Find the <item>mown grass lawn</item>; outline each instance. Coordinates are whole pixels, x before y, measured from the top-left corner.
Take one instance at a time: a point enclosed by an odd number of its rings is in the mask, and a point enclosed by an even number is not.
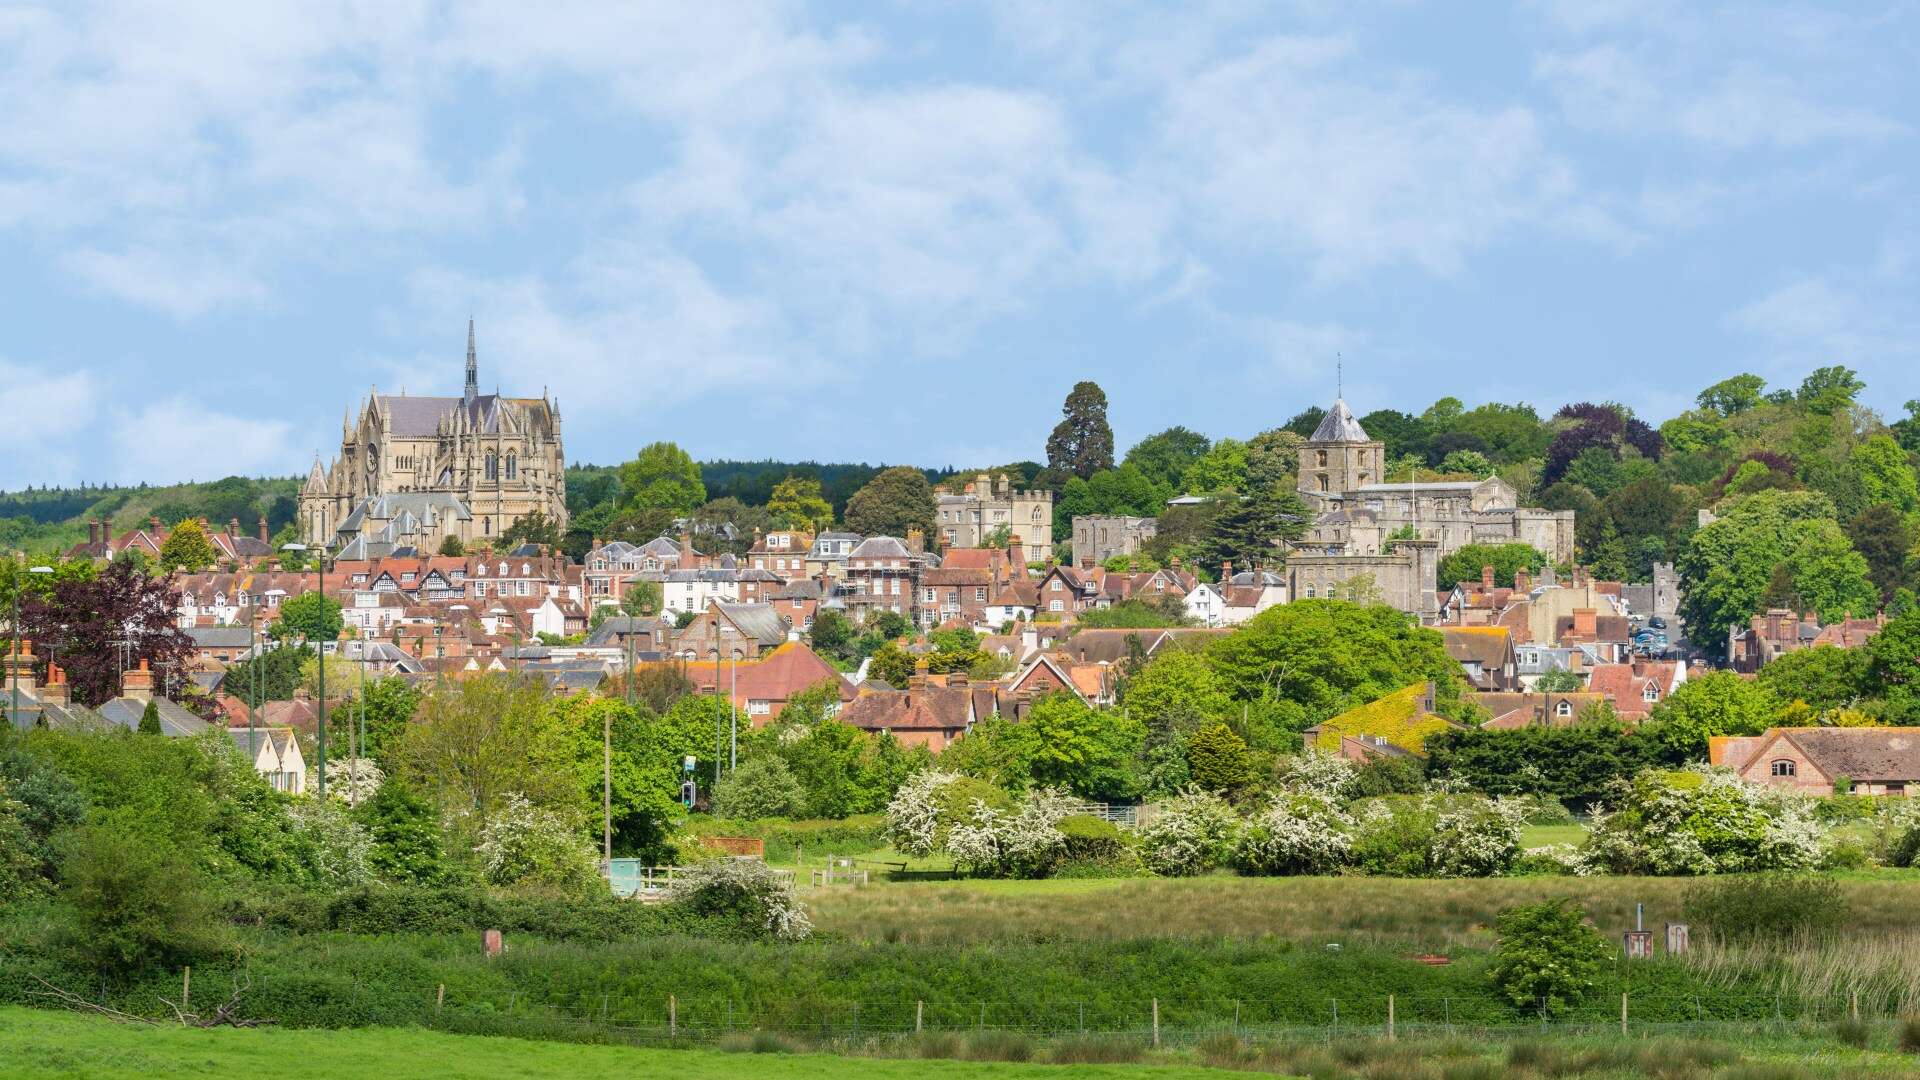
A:
[[[209,1077],[270,1077],[274,1080],[337,1080],[342,1077],[378,1076],[416,1080],[686,1080],[690,1078],[782,1080],[831,1076],[868,1080],[1017,1080],[1070,1075],[1067,1066],[833,1057],[824,1055],[723,1053],[709,1050],[643,1049],[444,1034],[417,1029],[379,1028],[344,1031],[257,1029],[245,1030],[126,1025],[67,1013],[0,1008],[0,1076],[13,1080],[199,1080]],[[1183,1066],[1074,1066],[1072,1077],[1179,1080],[1233,1075],[1218,1070]]]

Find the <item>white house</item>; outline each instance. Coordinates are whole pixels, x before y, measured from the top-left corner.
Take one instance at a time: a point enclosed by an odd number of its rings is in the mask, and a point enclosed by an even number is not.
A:
[[[306,766],[296,735],[291,727],[256,727],[252,729],[242,728],[228,728],[228,735],[244,755],[251,757],[254,768],[276,790],[296,795],[305,793]]]
[[[1221,594],[1210,583],[1198,582],[1187,594],[1185,600],[1186,611],[1188,616],[1207,626],[1219,626],[1225,617],[1226,603]]]

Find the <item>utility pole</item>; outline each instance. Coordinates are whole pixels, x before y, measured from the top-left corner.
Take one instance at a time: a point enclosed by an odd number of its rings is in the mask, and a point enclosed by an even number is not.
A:
[[[318,707],[316,772],[319,797],[324,800],[326,793],[326,752],[327,740],[325,640],[317,642]],[[318,591],[323,602],[322,609],[323,615],[325,595],[324,587],[326,552],[325,542],[323,540],[312,546],[296,542],[283,545],[283,550],[304,552],[310,550],[316,551]]]

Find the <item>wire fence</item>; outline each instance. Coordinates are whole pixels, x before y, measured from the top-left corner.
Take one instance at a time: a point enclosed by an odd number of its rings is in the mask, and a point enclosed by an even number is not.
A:
[[[239,1015],[299,1025],[352,1026],[413,1023],[459,1032],[530,1035],[594,1042],[704,1044],[739,1035],[770,1033],[821,1044],[901,1039],[942,1034],[1007,1033],[1041,1040],[1087,1037],[1134,1040],[1145,1046],[1187,1046],[1218,1035],[1278,1043],[1461,1036],[1480,1038],[1689,1035],[1722,1038],[1803,1031],[1849,1018],[1874,1021],[1896,1018],[1897,1008],[1856,997],[1838,1001],[1773,998],[1771,1011],[1748,998],[1737,1008],[1655,992],[1648,995],[1648,1018],[1638,1015],[1632,990],[1604,1003],[1609,1015],[1597,1016],[1591,1000],[1574,1016],[1559,1015],[1543,1001],[1537,1009],[1514,1009],[1486,998],[1423,993],[1258,1001],[1226,998],[1179,998],[993,1001],[936,1000],[750,1001],[724,995],[651,992],[636,996],[630,987],[538,989],[369,983],[319,985],[291,978],[282,986],[237,972],[209,973],[181,982],[176,1000],[206,1008],[223,1001],[245,980]]]

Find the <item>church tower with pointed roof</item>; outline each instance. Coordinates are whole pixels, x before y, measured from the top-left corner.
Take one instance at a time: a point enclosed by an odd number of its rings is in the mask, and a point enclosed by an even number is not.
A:
[[[1385,473],[1384,444],[1370,438],[1343,399],[1337,398],[1310,438],[1301,445],[1298,488],[1310,502],[1320,503],[1366,485],[1380,482]]]
[[[317,458],[300,495],[300,517],[307,542],[354,549],[360,556],[409,546],[430,555],[450,535],[470,546],[498,537],[524,516],[538,512],[562,529],[566,523],[564,457],[558,404],[549,397],[513,398],[479,392],[475,322],[469,320],[463,391],[458,398],[383,394],[375,388],[344,424],[339,456],[325,469]]]

